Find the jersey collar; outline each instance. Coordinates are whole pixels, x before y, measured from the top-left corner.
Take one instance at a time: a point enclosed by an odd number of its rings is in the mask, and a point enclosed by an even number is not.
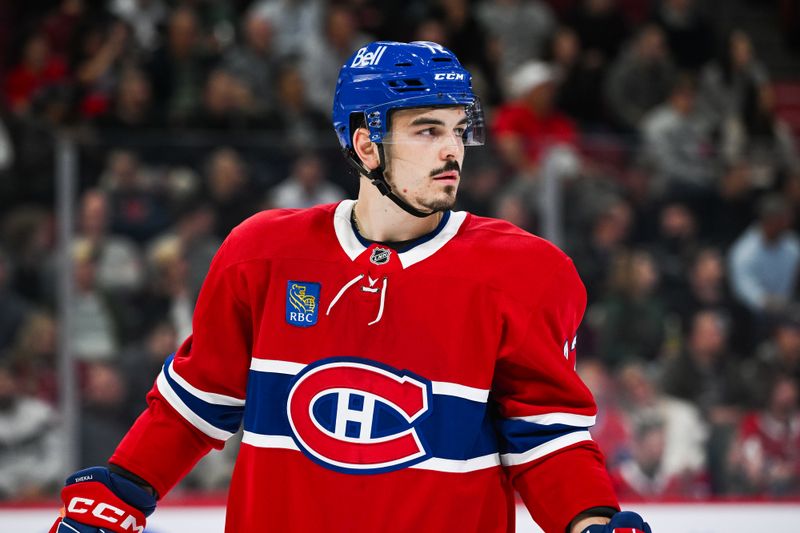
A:
[[[397,253],[404,269],[433,255],[455,236],[466,218],[467,213],[462,211],[449,211],[435,230],[412,243],[404,250]],[[359,235],[353,229],[350,221],[351,214],[355,204],[355,200],[344,200],[337,207],[334,214],[334,227],[337,238],[342,248],[351,260],[354,260],[366,250],[371,243],[361,240]]]

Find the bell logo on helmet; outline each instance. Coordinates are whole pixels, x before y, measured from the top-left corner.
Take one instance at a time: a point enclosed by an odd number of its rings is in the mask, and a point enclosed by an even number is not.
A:
[[[387,47],[386,45],[381,45],[371,52],[367,52],[368,47],[361,47],[356,54],[350,66],[352,68],[364,67],[377,65],[380,62],[381,58],[385,52]]]
[[[465,80],[465,73],[447,72],[449,73],[436,73],[433,78],[438,81],[445,80],[456,80],[461,81]]]

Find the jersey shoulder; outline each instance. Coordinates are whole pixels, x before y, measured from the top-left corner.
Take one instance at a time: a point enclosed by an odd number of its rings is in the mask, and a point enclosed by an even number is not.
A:
[[[496,219],[471,215],[459,235],[459,251],[463,255],[460,259],[470,265],[467,274],[508,294],[533,296],[545,290],[552,283],[567,283],[575,286],[576,290],[583,288],[571,259],[559,248],[548,240],[534,235],[508,222]]]
[[[518,267],[530,269],[532,263],[536,263],[539,268],[555,267],[571,260],[563,251],[550,241],[532,234],[506,221],[492,218],[470,215],[468,222],[461,235],[464,244],[470,247],[476,255],[481,255],[490,261],[497,262],[501,261],[511,267]]]
[[[226,239],[223,246],[226,261],[231,263],[252,260],[273,258],[291,253],[299,256],[307,254],[303,251],[315,248],[314,240],[332,231],[332,219],[337,204],[329,204],[302,209],[274,209],[262,211],[248,218],[235,228]],[[309,250],[308,255],[312,255]]]

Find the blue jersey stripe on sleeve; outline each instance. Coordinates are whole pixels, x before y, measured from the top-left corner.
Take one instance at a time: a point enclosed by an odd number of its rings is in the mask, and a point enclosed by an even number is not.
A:
[[[223,405],[210,402],[199,398],[181,386],[173,374],[172,361],[175,355],[171,355],[165,362],[163,369],[163,375],[170,388],[193,413],[214,427],[234,434],[240,428],[245,407],[236,405]]]
[[[562,424],[539,424],[517,419],[499,419],[496,424],[498,433],[501,437],[500,442],[500,449],[503,454],[509,453],[518,454],[536,448],[548,442],[579,431],[586,431],[586,427],[573,426]]]

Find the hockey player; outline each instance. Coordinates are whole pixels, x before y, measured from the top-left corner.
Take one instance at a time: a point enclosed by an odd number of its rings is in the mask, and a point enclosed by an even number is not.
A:
[[[211,448],[218,448],[243,425],[244,434],[230,488],[225,531],[229,533],[294,532],[514,532],[515,489],[545,533],[651,532],[638,515],[620,512],[599,452],[588,431],[597,411],[591,395],[575,373],[575,333],[585,308],[585,291],[569,258],[554,246],[507,223],[453,211],[466,146],[483,143],[484,119],[468,73],[451,52],[431,42],[375,42],[358,50],[341,69],[334,101],[334,127],[347,159],[361,174],[358,199],[304,210],[265,211],[247,220],[232,232],[215,256],[196,306],[192,334],[166,362],[148,398],[148,406],[112,455],[109,466],[88,468],[71,476],[61,494],[65,506],[53,532],[140,531],[156,504]]]

